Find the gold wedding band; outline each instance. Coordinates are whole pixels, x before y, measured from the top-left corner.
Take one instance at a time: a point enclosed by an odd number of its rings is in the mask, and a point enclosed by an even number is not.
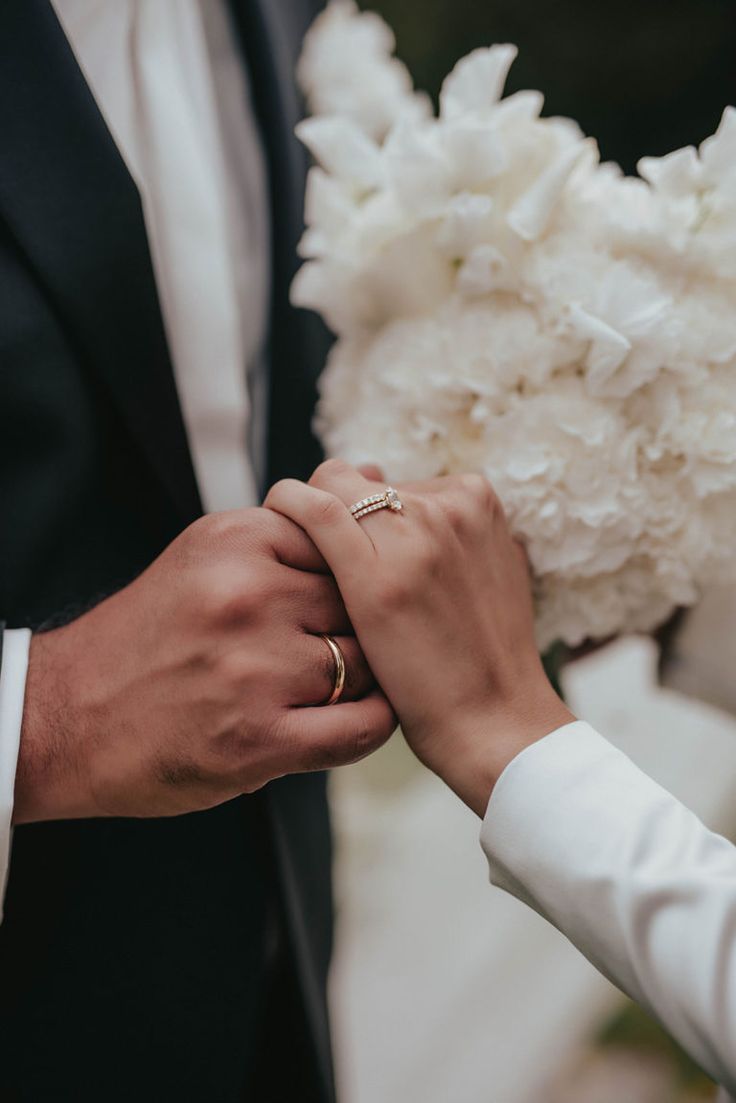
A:
[[[387,509],[393,512],[401,512],[404,508],[396,490],[392,487],[387,487],[384,492],[367,497],[356,503],[350,507],[350,512],[355,520],[359,521],[372,513],[382,510]]]
[[[325,706],[330,706],[338,703],[343,695],[346,683],[346,665],[344,656],[339,646],[333,637],[323,634],[320,638],[326,643],[330,650],[334,661],[334,683],[331,695],[325,703]]]

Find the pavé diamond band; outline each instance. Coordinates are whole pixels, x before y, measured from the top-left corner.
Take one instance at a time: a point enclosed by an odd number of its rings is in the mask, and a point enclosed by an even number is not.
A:
[[[403,506],[396,490],[388,486],[384,492],[367,497],[351,506],[350,511],[355,520],[359,521],[369,514],[386,509],[396,512],[402,512]]]

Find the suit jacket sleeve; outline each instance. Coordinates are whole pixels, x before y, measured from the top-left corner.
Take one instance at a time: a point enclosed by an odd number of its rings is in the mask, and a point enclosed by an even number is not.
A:
[[[694,815],[590,727],[576,721],[523,751],[496,783],[480,837],[490,864],[492,882],[524,901],[560,929],[598,969],[638,1002],[647,1007],[710,1075],[736,1096],[736,846],[708,830]]]
[[[3,631],[4,625],[0,622],[0,920],[2,917],[2,906],[9,867],[15,778],[18,758],[30,640],[32,634],[27,629]]]

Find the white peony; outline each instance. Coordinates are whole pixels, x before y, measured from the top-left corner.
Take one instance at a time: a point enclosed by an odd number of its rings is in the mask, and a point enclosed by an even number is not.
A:
[[[600,164],[596,146],[570,120],[541,118],[542,96],[534,91],[501,98],[515,49],[507,45],[478,50],[460,62],[443,86],[437,118],[393,55],[394,37],[378,16],[360,13],[352,0],[334,0],[309,32],[299,73],[313,113],[298,131],[317,161],[309,180],[303,266],[293,286],[294,302],[320,312],[338,337],[322,380],[318,425],[328,450],[354,462],[381,461],[392,481],[475,469],[490,477],[530,555],[537,584],[539,645],[653,628],[710,582],[736,577],[736,110],[727,108],[717,134],[700,147],[641,162],[641,179],[626,179],[615,166]]]

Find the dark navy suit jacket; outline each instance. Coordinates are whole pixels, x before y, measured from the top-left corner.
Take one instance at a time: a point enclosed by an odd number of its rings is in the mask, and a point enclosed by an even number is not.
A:
[[[139,197],[47,0],[4,0],[0,5],[0,618],[13,628],[68,619],[135,577],[201,510],[159,307]],[[332,1093],[325,987],[331,935],[330,844],[323,776],[292,777],[213,811],[167,820],[83,821],[22,826],[15,831],[4,922],[0,930],[0,1102],[109,1103],[119,1100],[240,1103],[264,972],[264,930],[270,908],[279,910],[325,1099]],[[310,429],[316,377],[326,350],[325,335],[314,318],[291,310],[287,296],[301,230],[305,158],[292,133],[300,111],[293,75],[299,45],[316,6],[311,0],[230,0],[253,87],[269,163],[273,213],[274,279],[270,353],[269,480],[308,474],[320,457]]]

